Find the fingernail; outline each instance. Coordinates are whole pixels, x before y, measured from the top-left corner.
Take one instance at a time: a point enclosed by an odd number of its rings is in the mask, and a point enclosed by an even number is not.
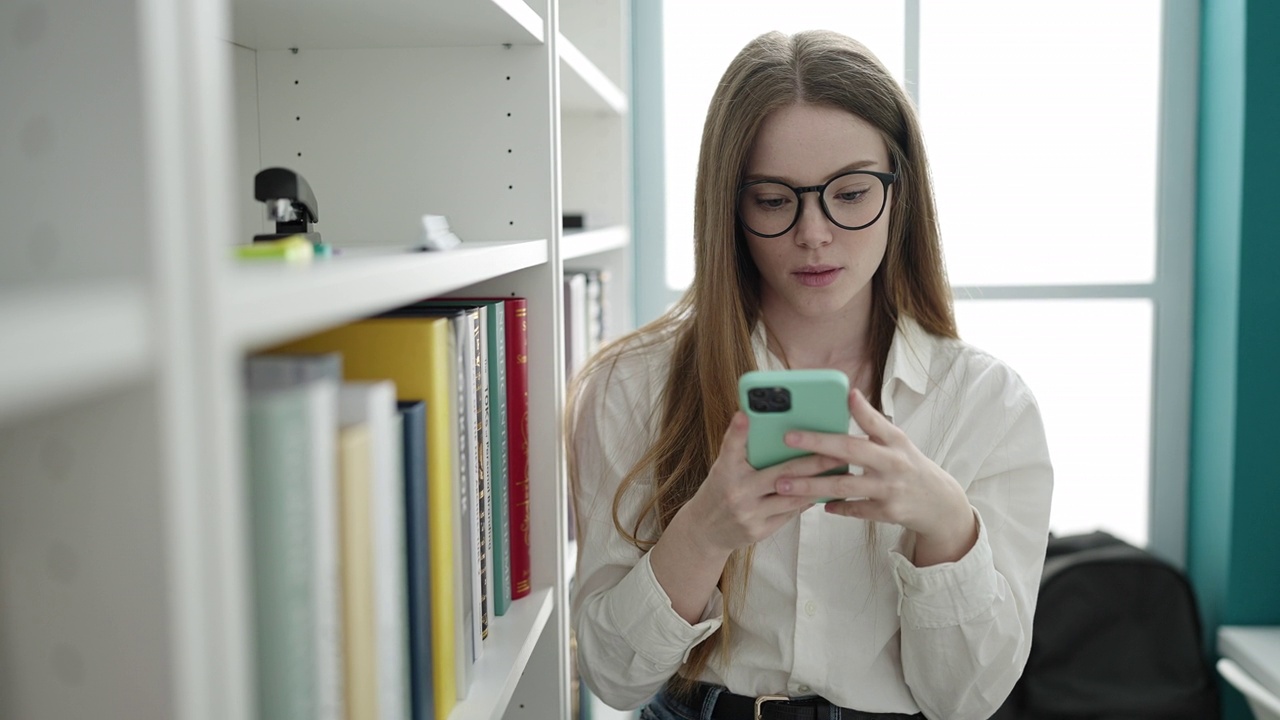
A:
[[[778,482],[778,492],[783,494],[791,492],[792,488],[792,483],[787,480],[783,480]]]
[[[794,446],[798,443],[800,438],[798,434],[793,432],[789,432],[784,435],[784,442],[788,445]]]

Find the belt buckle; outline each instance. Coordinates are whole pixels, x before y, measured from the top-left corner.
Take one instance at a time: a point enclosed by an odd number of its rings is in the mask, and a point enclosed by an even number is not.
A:
[[[762,706],[768,702],[785,702],[790,700],[789,696],[773,695],[765,695],[756,697],[754,708],[754,720],[762,720]]]

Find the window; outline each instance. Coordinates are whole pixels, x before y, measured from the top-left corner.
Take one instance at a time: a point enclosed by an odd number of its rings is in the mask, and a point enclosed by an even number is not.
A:
[[[828,27],[867,43],[918,102],[934,176],[947,263],[962,337],[1008,362],[1029,382],[1043,409],[1056,475],[1052,530],[1065,534],[1101,528],[1181,562],[1184,550],[1191,327],[1191,268],[1194,195],[1196,4],[1185,0],[1054,0],[1030,4],[1014,0],[821,2],[767,3],[747,2],[664,3],[662,27],[665,184],[665,269],[660,277],[638,273],[638,291],[674,299],[690,281],[693,187],[702,122],[715,83],[737,49],[761,31]],[[637,41],[637,65],[644,62],[642,42]]]

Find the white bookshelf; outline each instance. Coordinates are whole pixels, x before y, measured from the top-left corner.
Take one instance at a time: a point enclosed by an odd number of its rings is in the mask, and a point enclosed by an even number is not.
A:
[[[63,402],[90,395],[142,377],[152,368],[154,352],[145,293],[136,285],[120,282],[72,284],[62,287],[32,289],[0,294],[0,332],[6,351],[0,354],[0,422],[52,408]]]
[[[553,590],[547,587],[513,604],[507,614],[490,620],[490,632],[494,642],[485,646],[485,654],[475,668],[476,675],[467,700],[451,716],[451,720],[477,720],[499,717],[509,705],[523,671],[532,655],[537,639],[541,637],[551,616],[555,601]]]
[[[0,4],[0,198],[0,339],[0,675],[0,718],[87,717],[138,720],[255,720],[251,571],[242,442],[242,364],[257,349],[440,294],[516,295],[529,298],[532,593],[496,619],[472,688],[451,720],[569,718],[568,585],[574,559],[566,538],[568,500],[560,438],[563,386],[562,274],[565,267],[604,267],[616,279],[610,300],[619,330],[630,324],[630,219],[627,0],[120,0],[88,6],[76,0]],[[254,172],[273,165],[293,168],[309,181],[319,202],[318,231],[341,255],[298,266],[231,261],[232,247],[269,228],[251,191]],[[442,253],[410,252],[421,213],[446,214],[463,247]],[[591,218],[587,233],[563,234],[560,215],[568,209]]]

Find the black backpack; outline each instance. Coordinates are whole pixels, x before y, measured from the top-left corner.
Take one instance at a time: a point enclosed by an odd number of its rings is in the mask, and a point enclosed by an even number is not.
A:
[[[1033,639],[1027,666],[1011,694],[992,720],[1217,720],[1220,716],[1216,678],[1204,652],[1200,618],[1193,590],[1183,572],[1160,558],[1100,531],[1089,534],[1050,538],[1033,627]]]

